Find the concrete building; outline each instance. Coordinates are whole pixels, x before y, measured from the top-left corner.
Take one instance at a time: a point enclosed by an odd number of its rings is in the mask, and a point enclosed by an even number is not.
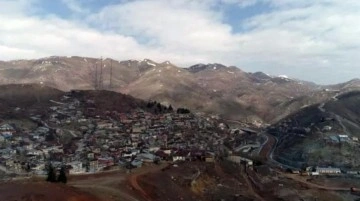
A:
[[[319,172],[319,174],[340,174],[341,172],[340,168],[324,167],[316,167],[316,172]]]

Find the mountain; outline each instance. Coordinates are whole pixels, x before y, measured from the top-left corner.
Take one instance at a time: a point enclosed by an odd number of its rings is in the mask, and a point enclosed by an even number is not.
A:
[[[36,114],[47,115],[49,107],[59,105],[70,96],[76,99],[80,103],[77,107],[78,110],[83,110],[84,112],[88,112],[90,107],[92,113],[98,115],[103,115],[110,111],[120,113],[129,112],[140,109],[150,112],[156,112],[153,108],[148,106],[147,102],[140,99],[136,99],[131,96],[111,91],[99,90],[73,90],[69,92],[64,92],[47,86],[43,84],[12,84],[8,85],[4,85],[0,86],[0,118],[9,118],[9,116],[22,118],[25,116],[31,116]],[[162,104],[163,112],[168,112]]]
[[[347,82],[334,85],[325,86],[324,88],[328,90],[332,90],[347,91],[355,90],[359,88],[360,88],[360,79],[353,79]]]
[[[219,115],[226,119],[234,119],[256,124],[263,123],[272,123],[304,106],[314,104],[331,98],[327,93],[323,94],[324,89],[343,90],[351,85],[326,86],[327,88],[310,83],[282,76],[270,76],[261,72],[247,73],[236,67],[219,64],[199,64],[186,68],[182,68],[174,65],[168,61],[158,63],[149,59],[118,61],[108,58],[102,60],[93,58],[81,57],[60,57],[55,56],[51,57],[32,60],[19,60],[0,62],[0,84],[29,83],[39,83],[65,91],[73,89],[101,89],[124,93],[145,100],[156,100],[164,104],[176,107],[187,107],[197,112],[202,112]]]
[[[360,138],[360,110],[358,106],[360,102],[360,91],[353,91],[344,93],[334,92],[331,99],[320,104],[308,106],[284,118],[270,128],[269,132],[276,136],[279,140],[277,148],[274,153],[275,159],[288,165],[300,167],[304,165],[334,166],[349,169],[355,169],[360,167],[360,160],[356,155],[360,150],[357,144],[357,139]]]

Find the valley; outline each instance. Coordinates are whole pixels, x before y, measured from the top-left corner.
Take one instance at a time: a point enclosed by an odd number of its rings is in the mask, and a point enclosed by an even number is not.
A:
[[[50,57],[37,60],[25,60],[2,62],[0,68],[0,170],[4,188],[21,183],[25,185],[38,184],[32,193],[24,192],[23,200],[35,197],[45,199],[48,195],[43,189],[65,188],[77,195],[70,199],[81,200],[88,195],[95,200],[161,201],[166,200],[310,200],[356,200],[358,194],[356,190],[359,186],[360,162],[356,156],[359,146],[359,104],[358,80],[352,80],[347,83],[329,86],[323,86],[282,76],[270,76],[260,72],[248,73],[235,67],[218,64],[199,64],[186,68],[177,67],[169,62],[157,63],[148,59],[120,61],[79,57]],[[68,180],[66,185],[45,182],[50,164],[58,172],[65,167]]]

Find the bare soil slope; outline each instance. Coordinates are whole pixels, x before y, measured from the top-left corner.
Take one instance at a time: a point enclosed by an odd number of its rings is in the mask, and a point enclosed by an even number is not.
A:
[[[100,201],[98,198],[90,194],[81,191],[75,188],[60,184],[54,184],[43,182],[21,182],[23,183],[17,182],[12,182],[8,183],[0,183],[0,200],[3,201],[50,201],[48,200],[55,201]]]

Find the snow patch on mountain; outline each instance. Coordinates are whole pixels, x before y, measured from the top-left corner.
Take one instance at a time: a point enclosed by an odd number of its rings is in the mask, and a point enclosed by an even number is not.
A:
[[[156,64],[152,63],[151,63],[147,61],[146,63],[151,66],[156,66]]]
[[[288,79],[290,78],[286,75],[279,75],[278,77],[281,78]]]

